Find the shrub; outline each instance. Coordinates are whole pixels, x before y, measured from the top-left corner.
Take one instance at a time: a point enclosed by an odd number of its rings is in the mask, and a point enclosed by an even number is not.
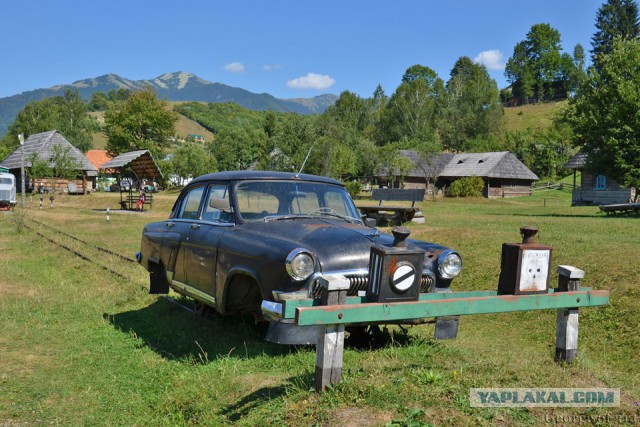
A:
[[[350,181],[345,184],[346,188],[350,195],[352,199],[355,199],[360,193],[362,189],[361,183],[358,181],[353,180],[355,181]]]
[[[475,176],[471,177],[467,177],[461,178],[453,182],[450,186],[447,195],[451,197],[474,197],[481,196],[484,188],[484,180],[480,177]]]

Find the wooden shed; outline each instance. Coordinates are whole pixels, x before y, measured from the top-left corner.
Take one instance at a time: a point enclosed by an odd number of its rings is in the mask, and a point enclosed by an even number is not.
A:
[[[21,159],[24,158],[24,167],[28,170],[32,165],[30,160],[35,152],[38,159],[47,162],[52,162],[56,146],[61,146],[78,166],[78,175],[76,180],[57,180],[55,183],[57,192],[68,192],[68,186],[71,182],[78,188],[78,192],[86,193],[92,189],[95,179],[98,174],[98,169],[92,165],[82,152],[65,139],[60,132],[54,130],[45,132],[29,135],[23,145],[24,154],[19,147],[4,160],[0,165],[9,169],[19,180],[21,175]],[[51,191],[53,182],[46,177],[30,176],[25,187],[30,190],[41,185]],[[21,185],[19,181],[17,185],[19,189]]]
[[[580,150],[578,153],[568,160],[564,167],[573,170],[573,180],[574,188],[572,194],[572,206],[589,205],[602,205],[626,203],[630,202],[633,198],[632,189],[623,186],[612,177],[603,173],[594,173],[586,168],[587,162],[587,154]],[[581,171],[580,178],[580,182],[577,182],[577,171]]]
[[[158,181],[163,178],[162,172],[148,150],[139,150],[130,152],[123,153],[115,157],[102,165],[100,169],[120,175],[121,177],[132,178],[134,183],[140,188],[143,180]]]

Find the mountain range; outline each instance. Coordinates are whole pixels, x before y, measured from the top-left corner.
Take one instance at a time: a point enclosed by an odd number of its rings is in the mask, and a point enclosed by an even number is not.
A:
[[[336,101],[337,96],[332,94],[325,94],[310,98],[280,99],[266,93],[257,94],[240,88],[230,86],[220,83],[212,83],[188,72],[176,72],[164,74],[156,78],[148,80],[132,80],[113,74],[107,74],[99,77],[81,80],[68,84],[59,85],[49,88],[38,89],[7,97],[0,98],[0,138],[6,133],[10,124],[14,121],[16,116],[29,102],[36,101],[51,97],[62,96],[67,89],[77,90],[83,99],[89,100],[94,92],[106,92],[123,88],[134,91],[143,89],[148,86],[155,90],[159,98],[172,101],[232,102],[251,110],[270,110],[278,112],[293,112],[301,114],[321,113]]]

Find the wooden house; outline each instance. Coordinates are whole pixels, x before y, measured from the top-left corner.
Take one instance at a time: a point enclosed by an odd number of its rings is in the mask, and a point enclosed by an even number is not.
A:
[[[403,188],[426,188],[429,194],[442,190],[446,192],[446,188],[455,180],[465,177],[478,176],[485,181],[484,197],[495,198],[522,196],[531,194],[531,184],[540,178],[529,169],[513,154],[507,151],[499,152],[471,153],[446,153],[434,155],[428,158],[421,157],[418,152],[410,150],[401,150],[399,154],[410,159],[415,167],[403,178]],[[386,173],[382,171],[377,177],[379,182],[385,183]]]
[[[10,169],[16,177],[21,177],[21,161],[24,160],[24,167],[28,170],[32,165],[30,160],[35,153],[38,159],[52,164],[56,146],[61,146],[78,166],[76,180],[52,180],[48,177],[29,176],[26,189],[34,189],[41,186],[50,191],[67,192],[70,185],[78,189],[77,192],[86,193],[93,188],[98,171],[81,152],[68,141],[56,130],[35,134],[29,135],[22,147],[18,148],[0,163],[0,165]],[[22,185],[18,182],[18,188]],[[55,184],[55,189],[51,188]]]
[[[584,152],[580,151],[567,161],[564,167],[573,170],[573,180],[574,188],[572,194],[572,206],[589,205],[602,205],[626,203],[633,199],[632,189],[623,186],[610,176],[603,173],[594,173],[586,168],[587,160],[587,156]],[[577,171],[580,171],[580,182],[577,182]]]

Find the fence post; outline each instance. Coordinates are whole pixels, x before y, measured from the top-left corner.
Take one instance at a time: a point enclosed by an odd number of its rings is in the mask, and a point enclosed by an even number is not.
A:
[[[557,313],[556,336],[556,352],[555,357],[556,361],[571,363],[576,359],[578,344],[578,333],[579,321],[578,308],[560,308]],[[584,271],[572,266],[560,265],[558,268],[559,277],[558,282],[558,292],[567,292],[579,290],[580,286],[580,281],[584,276]]]
[[[345,326],[333,324],[321,327],[316,348],[315,390],[320,393],[330,384],[336,384],[340,382],[343,362],[344,334]],[[319,278],[319,283],[321,287],[321,305],[340,305],[345,304],[347,291],[349,288],[349,281],[346,277],[339,275],[334,276],[327,276]]]

